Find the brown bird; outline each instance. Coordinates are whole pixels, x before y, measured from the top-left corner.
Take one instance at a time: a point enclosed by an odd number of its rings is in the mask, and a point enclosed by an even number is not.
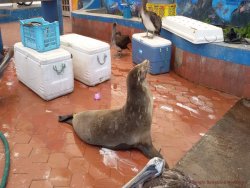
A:
[[[168,169],[164,168],[162,175],[158,177],[146,182],[143,186],[145,188],[157,188],[161,187],[172,188],[199,188],[199,185],[195,184],[197,183],[191,179],[186,175],[182,172],[176,169]]]
[[[167,188],[199,188],[199,186],[187,176],[182,172],[176,169],[169,169],[167,164],[164,159],[156,157],[155,157],[150,160],[149,161],[143,169],[132,179],[126,184],[121,188],[136,188],[140,187],[147,188],[158,188],[162,187]]]
[[[117,47],[117,52],[120,57],[121,57],[122,50],[127,49],[129,49],[128,46],[129,43],[131,43],[131,40],[129,36],[127,35],[121,35],[123,34],[119,31],[116,31],[116,25],[118,24],[114,23],[113,24],[112,32],[111,45],[115,45],[116,49]]]

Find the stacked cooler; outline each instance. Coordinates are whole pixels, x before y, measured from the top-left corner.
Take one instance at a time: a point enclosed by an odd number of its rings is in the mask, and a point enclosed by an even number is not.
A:
[[[14,56],[17,75],[19,80],[45,100],[50,100],[60,96],[64,95],[73,91],[74,87],[74,82],[71,54],[67,51],[58,47],[60,47],[60,38],[59,27],[58,22],[51,23],[47,22],[42,18],[34,18],[32,19],[24,20],[20,21],[20,26],[22,42],[16,43],[14,46]]]
[[[44,99],[49,100],[64,95],[73,91],[74,87],[74,78],[89,86],[94,86],[111,78],[111,65],[110,44],[91,38],[75,34],[68,34],[60,37],[58,22],[49,23],[42,18],[32,18],[34,19],[20,20],[22,42],[16,43],[14,46],[14,52],[16,70],[18,79]]]
[[[110,46],[108,43],[88,37],[75,34],[68,34],[60,37],[61,45],[62,48],[68,50],[72,55],[74,75],[75,79],[76,79],[85,84],[90,86],[94,86],[107,80],[111,78],[111,63]]]

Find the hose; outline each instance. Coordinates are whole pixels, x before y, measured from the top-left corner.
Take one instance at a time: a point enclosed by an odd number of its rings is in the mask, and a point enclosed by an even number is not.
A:
[[[0,137],[3,143],[5,150],[5,165],[3,173],[2,182],[1,180],[0,188],[5,188],[6,186],[7,181],[9,173],[10,163],[10,156],[9,145],[7,140],[3,134],[4,133],[0,132]]]

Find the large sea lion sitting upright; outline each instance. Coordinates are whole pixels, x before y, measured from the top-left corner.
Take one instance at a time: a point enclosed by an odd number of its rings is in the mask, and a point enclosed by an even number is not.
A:
[[[73,124],[73,128],[77,135],[84,141],[89,144],[116,150],[120,150],[136,148],[142,151],[145,156],[149,158],[158,157],[162,157],[160,153],[155,148],[152,143],[151,134],[152,113],[153,107],[152,95],[147,85],[146,77],[149,67],[149,61],[145,60],[140,64],[135,66],[129,73],[127,77],[127,100],[124,106],[120,109],[102,110],[94,110],[81,112],[74,115],[63,116],[59,116],[59,121]]]

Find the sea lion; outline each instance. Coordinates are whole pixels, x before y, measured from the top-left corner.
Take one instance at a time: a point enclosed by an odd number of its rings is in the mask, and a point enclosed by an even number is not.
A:
[[[146,76],[149,69],[149,60],[145,60],[140,64],[136,65],[128,74],[127,79],[127,100],[124,106],[120,109],[102,110],[94,110],[81,112],[74,115],[60,116],[58,121],[73,124],[73,128],[77,135],[84,141],[89,144],[103,147],[115,150],[121,150],[135,148],[141,150],[144,155],[149,158],[158,157],[162,157],[160,153],[155,148],[152,143],[151,134],[151,129],[153,105],[152,95],[147,85]]]

